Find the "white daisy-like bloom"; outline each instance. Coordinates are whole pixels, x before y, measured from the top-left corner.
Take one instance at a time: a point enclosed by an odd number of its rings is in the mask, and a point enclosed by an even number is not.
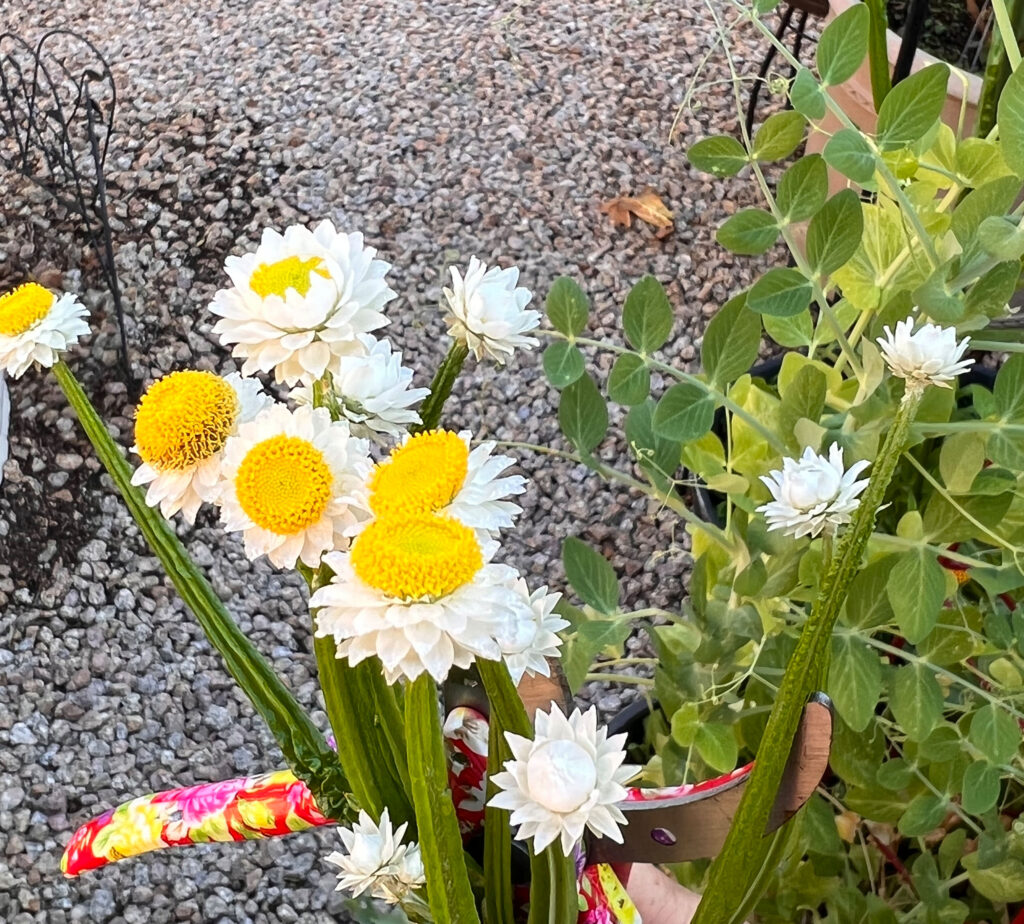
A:
[[[596,836],[623,842],[619,825],[628,823],[617,805],[628,795],[624,785],[639,771],[640,767],[624,764],[626,734],[608,737],[606,727],[598,728],[596,706],[583,713],[577,709],[567,718],[553,702],[549,713],[537,712],[535,718],[535,736],[534,740],[505,732],[514,758],[504,763],[505,770],[495,775],[492,781],[501,791],[489,800],[492,807],[511,810],[510,824],[518,827],[517,840],[534,839],[533,850],[537,854],[558,838],[563,854],[569,856],[587,828]]]
[[[365,351],[357,337],[390,323],[381,310],[396,295],[384,278],[391,265],[375,258],[376,249],[364,246],[361,233],[338,233],[331,221],[323,221],[312,231],[297,225],[287,228],[283,235],[271,229],[265,230],[256,252],[227,258],[225,267],[234,287],[216,292],[209,310],[220,317],[213,329],[224,345],[233,345],[233,356],[245,359],[242,374],[274,371],[276,381],[292,385],[319,380],[337,357]]]
[[[168,519],[180,510],[188,523],[194,523],[201,504],[216,502],[220,489],[222,451],[228,439],[238,432],[238,426],[253,419],[270,401],[259,382],[233,373],[223,377],[205,371],[185,370],[171,374],[153,383],[142,397],[136,413],[136,442],[131,449],[144,460],[132,476],[132,485],[147,485],[146,504],[159,508]]]
[[[389,811],[385,807],[378,826],[365,811],[360,810],[359,819],[353,828],[339,827],[338,831],[347,853],[335,851],[325,857],[325,861],[339,867],[337,891],[349,891],[355,898],[367,891],[373,897],[391,904],[401,904],[411,893],[425,885],[425,875],[419,844],[401,844],[407,828],[407,822],[394,829],[389,817]]]
[[[851,514],[859,504],[859,495],[869,483],[867,479],[856,481],[857,476],[870,464],[864,460],[854,463],[848,470],[844,469],[843,453],[838,444],[832,443],[827,457],[817,454],[808,446],[799,460],[784,457],[782,471],[776,470],[761,478],[774,499],[756,509],[765,515],[769,531],[781,529],[788,535],[798,538],[805,536],[817,537],[823,530],[833,534],[835,529],[850,522]]]
[[[327,409],[302,407],[294,411],[275,403],[258,414],[254,419],[239,426],[237,435],[229,438],[223,451],[220,503],[222,524],[229,531],[243,531],[246,555],[252,560],[264,554],[277,567],[292,568],[298,559],[310,567],[317,567],[324,552],[349,545],[346,534],[365,513],[350,501],[352,493],[363,482],[371,465],[366,441],[352,437],[345,422],[333,422]]]
[[[561,593],[548,593],[545,585],[531,593],[525,580],[518,576],[514,583],[515,590],[530,602],[529,618],[521,618],[504,626],[498,638],[504,660],[514,683],[518,685],[524,674],[550,676],[549,658],[557,658],[562,641],[556,633],[568,627],[571,623],[552,612],[561,598]]]
[[[353,666],[370,657],[379,657],[389,684],[403,678],[413,680],[425,671],[442,683],[454,665],[466,669],[477,657],[498,661],[502,654],[497,637],[506,625],[531,618],[531,602],[514,589],[515,570],[490,561],[498,543],[482,546],[476,532],[453,518],[426,513],[393,515],[372,521],[353,541],[350,551],[325,554],[324,563],[335,573],[331,583],[312,594],[309,606],[316,612],[317,636],[335,638],[338,658],[346,658]]]
[[[84,319],[88,316],[88,310],[71,294],[55,295],[43,286],[31,282],[22,285],[0,297],[0,371],[5,371],[14,379],[20,378],[34,362],[45,368],[53,367],[63,352],[90,331]]]
[[[929,384],[949,388],[957,376],[967,371],[975,360],[962,358],[970,346],[970,338],[966,337],[958,343],[955,328],[944,328],[928,322],[915,331],[913,316],[897,323],[894,333],[887,325],[884,329],[885,337],[877,339],[884,358],[893,374],[906,380],[908,389],[924,387]]]
[[[488,354],[500,364],[504,364],[516,348],[531,349],[538,341],[525,335],[539,326],[540,312],[525,309],[532,297],[531,291],[516,285],[519,277],[519,268],[488,267],[476,257],[471,257],[464,278],[456,267],[451,267],[452,287],[442,289],[450,311],[445,318],[449,334],[455,339],[464,341],[479,361]]]
[[[503,475],[506,469],[515,464],[514,458],[494,454],[495,442],[487,441],[471,449],[471,433],[435,430],[406,437],[387,459],[375,466],[358,496],[359,503],[379,517],[400,513],[436,513],[451,517],[480,532],[482,541],[513,525],[522,508],[506,498],[526,491],[526,479],[518,475]]]
[[[412,407],[430,394],[429,388],[411,388],[414,371],[402,365],[402,354],[393,352],[390,340],[378,340],[364,333],[357,338],[365,350],[364,354],[339,357],[328,370],[332,385],[328,400],[340,415],[346,418],[354,435],[382,442],[384,437],[399,439],[410,427],[421,422],[419,415]],[[290,397],[298,404],[312,404],[312,385],[302,385],[291,392]]]

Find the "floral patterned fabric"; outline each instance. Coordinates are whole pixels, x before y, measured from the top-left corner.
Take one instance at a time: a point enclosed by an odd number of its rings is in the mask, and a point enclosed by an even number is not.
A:
[[[317,810],[310,790],[288,770],[258,776],[176,789],[131,800],[88,822],[73,834],[61,862],[62,870],[69,878],[118,860],[167,847],[278,836],[332,823]],[[450,712],[445,727],[450,763],[449,777],[462,832],[468,838],[483,825],[487,743],[487,720],[481,713],[464,706]],[[578,924],[642,924],[641,918],[616,871],[608,864],[586,865],[582,852],[578,858],[580,909]],[[752,763],[713,780],[659,789],[630,788],[626,802],[666,800],[722,787],[751,772]]]
[[[330,821],[318,811],[309,790],[289,771],[280,771],[259,776],[182,788],[137,798],[112,809],[78,829],[71,838],[61,862],[61,870],[68,876],[75,876],[114,861],[167,847],[202,843],[236,841],[281,835],[326,824]]]

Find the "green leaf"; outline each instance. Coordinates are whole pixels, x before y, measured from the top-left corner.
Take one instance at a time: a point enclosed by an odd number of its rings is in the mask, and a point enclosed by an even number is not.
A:
[[[699,725],[694,741],[696,749],[704,761],[714,769],[724,773],[735,769],[738,757],[738,747],[733,726],[704,722]]]
[[[752,156],[759,161],[771,162],[781,160],[791,155],[802,142],[806,126],[806,119],[798,112],[790,110],[773,114],[767,119],[754,136],[752,147]]]
[[[964,317],[966,310],[962,293],[950,291],[946,283],[947,266],[941,266],[913,292],[912,299],[919,307],[922,313],[932,320],[941,324],[954,324]]]
[[[912,643],[916,643],[928,635],[936,623],[945,595],[945,576],[933,553],[924,548],[916,548],[900,555],[890,574],[886,591],[902,634]]]
[[[813,291],[810,281],[798,270],[787,268],[773,268],[764,274],[749,291],[747,297],[747,306],[756,313],[782,317],[788,317],[798,314],[808,308]]]
[[[1004,363],[997,375],[993,392],[993,396],[996,412],[1003,421],[1008,422],[1024,421],[1024,354],[1015,354]]]
[[[1021,742],[1021,731],[1015,719],[1003,708],[994,703],[987,703],[974,714],[968,734],[968,740],[993,766],[1000,766],[1008,763],[1017,755]]]
[[[666,488],[680,463],[680,447],[679,443],[663,438],[655,432],[653,420],[656,405],[653,399],[649,398],[645,401],[631,408],[626,417],[625,426],[626,439],[641,468],[655,485]]]
[[[991,866],[982,868],[979,852],[962,855],[961,863],[968,874],[969,882],[980,894],[994,902],[1016,902],[1024,900],[1024,863],[1014,858],[1007,858]]]
[[[989,270],[975,282],[966,293],[965,306],[968,314],[980,313],[988,317],[997,317],[1003,314],[1010,299],[1016,290],[1020,272],[1020,261],[1006,261],[998,264]]]
[[[863,787],[855,786],[848,789],[845,801],[847,808],[868,819],[894,825],[904,812],[907,806],[905,798],[879,787]]]
[[[576,381],[583,375],[585,370],[584,357],[578,348],[573,344],[563,341],[554,341],[545,349],[542,360],[544,371],[548,379],[556,389],[562,389]]]
[[[585,374],[568,386],[562,391],[558,414],[561,428],[567,438],[581,454],[587,455],[603,440],[608,428],[608,415],[605,402],[590,376]]]
[[[824,204],[828,195],[828,177],[826,164],[819,153],[802,157],[786,170],[778,182],[776,198],[776,204],[785,221],[790,222],[799,222],[811,218]]]
[[[984,251],[1001,261],[1017,261],[1024,253],[1024,230],[1018,228],[1017,223],[1010,219],[1002,216],[992,216],[985,219],[978,228],[978,239]]]
[[[670,733],[674,741],[682,747],[687,748],[692,747],[699,728],[702,723],[699,706],[695,703],[686,702],[672,714],[670,722]]]
[[[975,243],[978,236],[977,232],[982,222],[990,216],[1003,215],[1012,207],[1020,187],[1019,181],[1014,177],[1004,177],[985,184],[969,192],[954,209],[952,218],[951,229],[964,250],[962,264],[981,246]]]
[[[863,135],[854,129],[844,128],[835,133],[827,143],[823,151],[823,157],[826,163],[845,176],[860,184],[869,183],[873,178],[876,167],[876,157]]]
[[[910,145],[919,140],[932,128],[939,119],[946,99],[949,68],[945,63],[935,63],[909,76],[892,88],[879,108],[877,126],[877,142],[881,150],[893,150]]]
[[[844,623],[850,626],[864,630],[869,630],[881,625],[891,625],[895,620],[895,615],[887,595],[886,590],[891,572],[896,562],[896,556],[887,556],[872,563],[858,572],[851,584],[842,616]]]
[[[1024,70],[1018,68],[1007,81],[999,98],[997,114],[1000,144],[1003,156],[1008,166],[1020,177],[1024,177]]]
[[[922,793],[912,799],[898,821],[898,829],[906,837],[922,836],[936,829],[942,821],[948,809],[948,803],[946,798],[933,795],[929,793]]]
[[[813,335],[813,323],[809,310],[784,318],[767,315],[762,316],[762,321],[766,333],[773,341],[781,346],[796,348],[810,346]]]
[[[568,277],[559,277],[553,284],[548,294],[546,306],[547,315],[554,328],[567,336],[577,336],[586,326],[589,312],[589,303],[586,296],[576,282]]]
[[[957,728],[947,723],[943,723],[936,727],[929,736],[920,743],[919,753],[924,759],[938,763],[951,761],[956,758],[963,748],[962,740]]]
[[[829,86],[835,86],[849,80],[860,66],[867,52],[869,21],[868,9],[861,4],[855,4],[840,15],[824,29],[819,40],[816,62],[822,83]]]
[[[713,385],[721,389],[749,370],[758,358],[761,335],[761,323],[758,315],[746,309],[746,295],[740,295],[731,299],[717,311],[707,326],[701,348],[702,367]]]
[[[854,731],[863,731],[872,720],[882,691],[882,675],[880,662],[877,654],[858,638],[848,635],[838,635],[833,637],[832,658],[828,680],[828,692],[841,716]]]
[[[970,492],[972,484],[984,465],[987,440],[987,433],[974,431],[951,434],[946,437],[940,450],[939,469],[944,483],[952,494],[964,494]]]
[[[793,380],[789,382],[782,395],[779,420],[780,428],[784,434],[792,433],[798,422],[802,417],[817,423],[823,410],[827,389],[826,377],[821,370],[810,364],[801,367]]]
[[[574,537],[567,537],[563,544],[562,553],[567,579],[579,597],[586,603],[600,612],[611,615],[618,611],[620,596],[620,588],[613,568],[605,558],[587,544]]]
[[[610,398],[620,404],[631,406],[640,404],[646,400],[650,391],[650,372],[641,356],[631,353],[624,353],[617,358],[608,380],[608,392]]]
[[[737,140],[729,136],[720,135],[702,139],[688,149],[687,156],[693,166],[702,171],[721,177],[736,175],[749,161],[747,153]]]
[[[822,208],[810,221],[807,237],[807,256],[813,270],[823,276],[827,276],[847,262],[857,250],[863,233],[863,219],[859,195],[853,189],[844,189],[828,200]]]
[[[779,235],[779,228],[773,216],[763,209],[749,208],[730,216],[717,231],[716,236],[717,241],[733,253],[747,255],[758,255],[764,253],[774,245]]]
[[[432,678],[425,672],[407,687],[405,701],[409,766],[420,848],[427,881],[427,896],[433,920],[439,924],[473,924],[479,920],[465,862],[458,821],[449,791],[448,766],[444,751],[437,700],[437,689]]]
[[[913,778],[913,769],[904,759],[896,758],[888,760],[879,767],[877,775],[877,780],[879,784],[892,791],[900,791],[906,788]]]
[[[1021,439],[1019,433],[1010,433],[1004,428],[994,423],[989,435],[988,448],[988,454],[994,463],[1016,472],[1024,470],[1024,443]],[[972,492],[977,492],[972,485]]]
[[[965,811],[974,815],[980,815],[994,808],[1000,795],[1001,781],[999,770],[983,762],[973,762],[967,768],[964,775],[962,790],[962,805]]]
[[[926,738],[941,721],[944,697],[933,672],[921,662],[914,662],[894,669],[890,677],[890,709],[911,741],[920,741]]]
[[[580,689],[597,656],[606,650],[616,650],[616,656],[621,656],[621,647],[630,633],[629,621],[621,618],[612,620],[597,620],[581,622],[574,634],[566,641],[563,654],[562,663],[569,689],[575,692]]]
[[[962,140],[956,148],[956,172],[962,176],[969,187],[977,187],[987,182],[1008,175],[1010,171],[997,142],[975,137],[969,137]]]
[[[795,110],[811,120],[819,120],[823,118],[827,110],[824,94],[818,82],[810,70],[804,67],[800,67],[790,87],[790,100]]]
[[[665,393],[658,403],[653,416],[653,424],[655,433],[663,438],[679,443],[684,443],[698,438],[710,431],[714,418],[715,400],[708,392],[692,384],[682,383],[674,386]]]
[[[661,347],[667,340],[673,324],[673,313],[666,293],[662,285],[654,276],[648,275],[639,281],[631,290],[627,296],[623,311],[623,325],[627,338],[632,346],[642,353],[649,354]]]

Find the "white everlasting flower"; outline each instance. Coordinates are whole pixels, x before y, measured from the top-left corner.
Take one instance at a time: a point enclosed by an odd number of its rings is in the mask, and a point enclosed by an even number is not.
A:
[[[393,830],[388,811],[385,807],[378,826],[365,811],[360,811],[359,820],[353,828],[339,827],[339,832],[347,853],[333,852],[324,860],[339,867],[337,891],[349,891],[355,898],[367,891],[373,897],[391,904],[400,904],[413,892],[425,884],[425,875],[419,846],[415,843],[407,845],[401,843],[407,827],[406,822]]]
[[[534,839],[533,849],[537,854],[558,838],[564,855],[569,856],[587,827],[597,836],[623,841],[618,825],[628,823],[617,805],[628,795],[624,785],[640,768],[624,764],[626,734],[607,737],[607,728],[598,728],[596,706],[583,713],[577,709],[567,718],[553,702],[549,713],[537,712],[535,719],[535,736],[533,740],[510,733],[505,733],[514,759],[504,762],[505,770],[495,775],[493,781],[501,791],[489,801],[491,806],[512,811],[510,823],[518,827],[517,838],[521,840]]]
[[[142,457],[143,463],[133,474],[132,485],[148,485],[146,501],[149,506],[158,506],[168,519],[180,510],[187,521],[193,524],[201,504],[216,502],[220,491],[222,451],[228,439],[238,432],[238,426],[251,420],[270,403],[259,382],[233,373],[223,378],[210,372],[186,370],[168,375],[154,383],[142,397],[136,415],[134,452]]]
[[[228,439],[223,452],[221,492],[219,498],[222,522],[228,531],[243,531],[247,556],[252,560],[265,554],[276,567],[292,568],[298,559],[310,567],[319,566],[321,555],[331,549],[347,547],[346,533],[365,513],[352,504],[349,496],[362,483],[370,466],[367,442],[352,437],[345,422],[332,422],[327,409],[302,407],[292,411],[277,403],[260,412],[252,421],[239,425],[237,435]]]
[[[431,391],[426,388],[411,388],[413,371],[402,365],[402,354],[393,352],[389,340],[377,340],[365,333],[357,338],[366,353],[339,357],[328,370],[332,381],[332,394],[327,398],[348,421],[353,435],[381,441],[382,435],[398,440],[411,426],[421,423],[419,414],[410,407],[425,399]],[[291,398],[300,404],[312,404],[312,385],[302,385],[291,392]]]
[[[221,318],[213,327],[224,345],[234,345],[233,355],[244,359],[243,374],[274,371],[277,381],[293,385],[299,382],[309,384],[322,377],[337,357],[365,351],[357,336],[389,324],[381,309],[396,295],[383,279],[391,265],[373,258],[377,250],[364,246],[362,235],[338,233],[330,221],[323,221],[312,231],[298,225],[289,227],[283,235],[271,229],[265,230],[256,252],[226,259],[225,268],[234,286],[216,293],[209,310]]]
[[[435,430],[406,437],[388,458],[374,468],[358,497],[360,505],[370,510],[378,517],[401,513],[436,513],[451,517],[480,532],[482,542],[502,529],[511,527],[522,508],[505,498],[523,493],[526,489],[526,479],[518,475],[503,476],[503,472],[516,462],[511,457],[493,454],[495,442],[485,442],[471,449],[471,433]]]
[[[927,323],[915,332],[913,316],[902,321],[897,323],[894,334],[887,325],[884,329],[886,337],[877,339],[884,358],[894,375],[906,379],[909,387],[923,387],[930,384],[948,388],[953,380],[973,364],[973,359],[962,359],[969,347],[970,338],[966,337],[958,343],[955,329]]]
[[[769,531],[782,529],[789,535],[798,538],[804,536],[817,537],[823,530],[834,531],[836,527],[849,523],[851,514],[859,504],[858,496],[868,484],[868,480],[855,481],[857,477],[868,465],[867,461],[859,461],[844,471],[843,453],[838,444],[832,443],[827,457],[816,454],[809,446],[798,460],[784,457],[782,471],[776,470],[761,478],[771,493],[773,500],[757,508],[766,517]]]
[[[525,580],[518,576],[514,583],[515,590],[530,602],[529,618],[519,618],[503,627],[498,639],[504,659],[514,683],[518,685],[524,674],[550,676],[549,658],[557,658],[562,642],[557,633],[571,624],[553,612],[555,606],[561,598],[561,593],[547,593],[547,586],[542,586],[531,594]]]
[[[495,267],[489,268],[476,257],[472,257],[464,278],[455,267],[451,267],[452,287],[442,290],[450,308],[446,319],[448,332],[453,338],[464,341],[479,361],[486,353],[502,365],[511,355],[516,347],[529,349],[537,344],[537,340],[523,335],[539,327],[540,312],[525,309],[533,296],[529,290],[516,286],[520,271],[514,267],[506,269]]]
[[[337,643],[337,655],[354,665],[369,657],[379,656],[389,684],[401,678],[414,679],[425,671],[441,683],[453,666],[468,668],[477,657],[498,661],[502,652],[496,637],[507,624],[530,618],[530,602],[512,587],[516,573],[508,566],[488,562],[497,544],[482,548],[475,532],[454,519],[428,514],[399,514],[375,520],[354,539],[349,553],[332,552],[323,561],[335,573],[331,583],[315,592],[309,602],[316,612],[317,637],[332,636]]]
[[[34,361],[47,369],[56,363],[60,355],[90,330],[83,318],[88,317],[88,310],[72,295],[67,293],[57,296],[37,283],[26,283],[0,297],[0,371],[5,371],[14,379],[20,378]]]

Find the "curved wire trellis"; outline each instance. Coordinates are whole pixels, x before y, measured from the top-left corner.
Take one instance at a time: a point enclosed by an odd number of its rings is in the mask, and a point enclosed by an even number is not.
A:
[[[132,387],[121,293],[115,266],[104,167],[110,140],[117,97],[113,76],[107,61],[92,42],[69,29],[54,29],[43,34],[34,47],[13,32],[0,33],[0,165],[29,178],[62,206],[81,217],[112,298],[120,336],[121,360],[128,386]],[[62,37],[62,51],[51,50],[56,37]],[[77,42],[79,55],[69,51]]]

